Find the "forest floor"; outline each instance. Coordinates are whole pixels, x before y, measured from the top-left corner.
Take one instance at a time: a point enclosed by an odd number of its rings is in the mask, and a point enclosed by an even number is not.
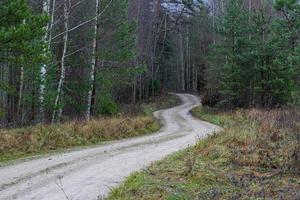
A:
[[[154,164],[146,170],[132,175],[119,187],[113,190],[109,198],[112,200],[153,200],[166,199],[171,200],[208,199],[282,199],[293,200],[300,199],[300,123],[300,112],[299,108],[280,109],[276,110],[266,111],[255,109],[223,112],[207,108],[196,107],[192,112],[195,117],[224,127],[224,131],[210,136],[204,140],[200,140],[196,146],[187,149],[174,154],[161,161]]]
[[[152,162],[160,160],[171,154],[196,144],[197,140],[222,129],[214,125],[198,120],[191,116],[190,110],[200,104],[199,98],[195,96],[186,94],[178,94],[183,104],[172,108],[154,112],[155,118],[159,119],[163,126],[161,130],[153,134],[107,142],[101,144],[97,146],[61,153],[50,155],[37,159],[16,162],[10,165],[0,167],[0,199],[20,199],[24,200],[39,199],[47,200],[76,199],[100,199],[107,196],[113,187],[120,185],[124,179],[134,172],[141,170],[151,165]]]
[[[146,103],[134,105],[121,105],[121,112],[118,116],[98,118],[84,122],[76,120],[56,125],[39,125],[25,128],[5,129],[0,129],[0,165],[6,165],[8,161],[9,161],[21,158],[26,159],[32,159],[44,154],[61,152],[62,151],[68,151],[75,147],[80,147],[96,145],[102,142],[142,135],[152,133],[159,130],[161,126],[160,122],[153,117],[152,113],[157,110],[173,107],[180,104],[180,99],[175,95],[166,94]]]

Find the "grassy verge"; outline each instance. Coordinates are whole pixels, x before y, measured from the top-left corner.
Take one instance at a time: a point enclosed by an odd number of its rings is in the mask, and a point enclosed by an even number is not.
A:
[[[256,109],[222,113],[207,109],[195,108],[192,112],[195,116],[203,120],[213,122],[226,128],[222,133],[213,135],[206,139],[198,142],[196,146],[177,153],[168,157],[164,160],[156,163],[146,170],[140,173],[135,173],[126,180],[124,184],[112,191],[111,196],[107,199],[120,200],[128,200],[132,199],[139,200],[154,200],[165,199],[172,200],[205,199],[300,199],[300,173],[299,148],[300,114],[299,109],[264,111]]]
[[[16,129],[0,129],[0,161],[1,162],[42,154],[64,150],[74,147],[98,144],[102,142],[107,141],[137,136],[154,132],[160,129],[160,123],[152,117],[152,111],[163,108],[171,107],[177,105],[179,101],[177,97],[167,95],[160,98],[154,102],[142,105],[139,111],[132,115],[123,114],[117,117],[107,118],[100,118],[85,122],[79,121],[74,121],[58,125],[40,125],[31,127]]]

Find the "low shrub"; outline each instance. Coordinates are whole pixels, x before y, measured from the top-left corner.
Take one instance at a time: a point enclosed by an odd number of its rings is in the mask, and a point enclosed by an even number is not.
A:
[[[117,103],[111,98],[108,96],[102,96],[100,100],[100,107],[98,109],[98,114],[104,116],[113,116],[119,113],[119,107]]]
[[[209,91],[207,91],[202,95],[201,100],[202,105],[207,106],[214,106],[218,104],[220,102],[221,98],[220,94],[217,92]]]

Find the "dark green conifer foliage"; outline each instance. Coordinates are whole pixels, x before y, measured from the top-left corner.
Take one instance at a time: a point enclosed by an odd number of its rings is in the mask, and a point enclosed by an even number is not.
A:
[[[96,78],[96,91],[97,89],[95,107],[96,115],[102,114],[105,115],[115,115],[118,111],[118,105],[116,101],[120,95],[118,91],[123,91],[132,86],[137,75],[143,72],[144,68],[143,67],[135,66],[132,61],[136,54],[136,22],[128,20],[128,1],[120,0],[113,1],[111,4],[109,0],[104,0],[100,2],[100,7],[105,7],[106,5],[110,5],[105,12],[100,18],[99,22],[100,30],[100,34],[97,36],[99,40],[99,51],[97,54],[98,59],[102,65],[96,70],[98,70]],[[128,97],[131,101],[131,97]]]
[[[48,61],[48,51],[43,38],[45,32],[44,28],[46,25],[48,20],[48,16],[43,14],[35,15],[28,5],[26,0],[5,0],[0,3],[0,48],[2,69],[7,77],[10,81],[1,84],[0,90],[3,95],[10,99],[10,105],[6,104],[6,117],[8,121],[14,120],[23,121],[21,118],[25,118],[25,109],[27,114],[30,112],[30,120],[35,120],[35,108],[38,103],[38,89],[40,81],[40,66],[44,64]],[[17,111],[13,105],[19,105]]]
[[[290,102],[300,104],[300,0],[277,0],[275,3],[275,7],[280,13],[283,17],[276,20],[274,24],[274,31],[275,39],[278,45],[281,46],[280,52],[282,55],[281,59],[277,59],[285,68],[289,70],[291,80],[293,81],[293,86],[289,89],[292,91],[291,96]]]
[[[264,1],[263,6],[250,12],[247,10],[243,1],[237,0],[232,0],[228,2],[223,18],[220,20],[219,31],[219,40],[214,47],[212,52],[214,55],[211,60],[212,69],[216,68],[220,77],[217,88],[221,95],[221,100],[220,105],[226,106],[243,107],[255,106],[270,107],[296,102],[299,97],[299,46],[300,18],[299,3],[296,1],[277,1],[275,7],[279,12],[273,11],[269,1]],[[212,76],[216,76],[215,72]]]
[[[223,100],[220,104],[227,105],[234,105],[241,106],[247,103],[243,101],[247,95],[248,87],[249,83],[248,72],[249,68],[248,63],[248,52],[249,54],[248,45],[249,47],[248,35],[249,31],[247,11],[245,9],[243,5],[243,1],[237,0],[231,0],[227,6],[226,11],[224,18],[220,20],[220,23],[218,31],[221,37],[221,42],[215,46],[215,51],[217,57],[223,58],[223,62],[218,66],[220,73],[220,92],[223,96]]]

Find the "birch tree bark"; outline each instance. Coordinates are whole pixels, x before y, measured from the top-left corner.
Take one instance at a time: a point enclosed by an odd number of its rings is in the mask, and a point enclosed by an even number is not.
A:
[[[44,40],[47,44],[47,49],[44,50],[45,54],[46,54],[49,49],[50,51],[51,46],[52,28],[53,30],[54,20],[54,14],[55,10],[56,0],[52,0],[52,7],[50,1],[51,0],[44,0],[43,3],[43,11],[49,15],[50,17],[50,21],[46,27],[45,28],[46,34],[45,32]],[[40,92],[39,96],[40,106],[39,111],[40,109],[40,121],[43,122],[45,121],[45,107],[44,103],[45,97],[46,80],[47,66],[48,65],[44,64],[41,66],[40,73],[40,82],[41,80],[40,87]]]
[[[63,50],[61,58],[61,66],[60,77],[57,90],[57,93],[54,105],[55,108],[52,117],[52,123],[55,123],[56,119],[60,119],[62,114],[62,109],[60,108],[57,116],[57,109],[61,99],[63,86],[65,79],[65,74],[66,69],[65,68],[65,60],[67,52],[68,44],[69,30],[68,32],[69,26],[69,9],[68,0],[64,0],[64,29],[65,31],[63,39]]]
[[[97,46],[97,37],[99,33],[99,25],[98,20],[100,13],[100,9],[99,0],[96,0],[95,15],[96,15],[94,27],[93,49],[92,52],[92,60],[90,73],[89,78],[89,85],[90,83],[88,94],[88,102],[85,116],[86,120],[89,120],[91,116],[92,104],[92,99],[94,87],[95,77],[95,72],[97,64],[97,57],[96,55],[98,47]]]

